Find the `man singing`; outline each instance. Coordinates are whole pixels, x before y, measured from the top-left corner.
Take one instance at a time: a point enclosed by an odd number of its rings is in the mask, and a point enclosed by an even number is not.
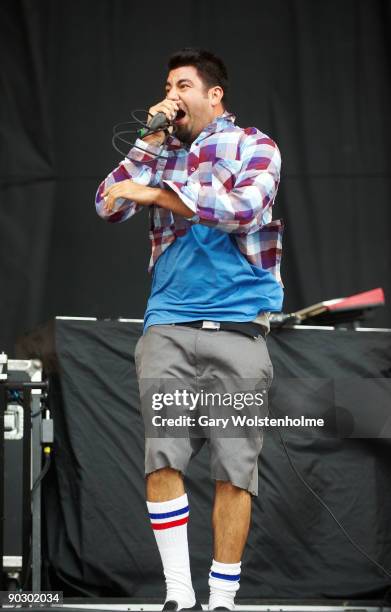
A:
[[[268,313],[281,310],[283,293],[279,274],[282,226],[280,221],[272,221],[272,209],[279,182],[281,160],[279,151],[274,141],[254,127],[243,129],[236,125],[234,115],[227,111],[228,78],[224,63],[209,51],[186,48],[171,56],[168,63],[165,99],[149,109],[150,117],[162,111],[176,129],[168,138],[163,131],[138,139],[128,155],[99,187],[96,200],[97,213],[108,222],[123,222],[145,207],[149,207],[152,250],[149,270],[154,273],[145,315],[143,334],[136,346],[135,358],[138,379],[191,379],[199,382],[230,379],[264,379],[270,387],[273,373],[265,339],[269,329]],[[170,438],[146,437],[145,460],[147,506],[163,566],[167,590],[163,610],[201,609],[192,587],[187,536],[189,509],[183,478],[189,462],[206,440],[209,447],[211,476],[215,482],[213,513],[214,550],[209,579],[209,610],[232,610],[240,578],[242,556],[250,526],[251,496],[258,495],[258,457],[263,443],[260,437]]]

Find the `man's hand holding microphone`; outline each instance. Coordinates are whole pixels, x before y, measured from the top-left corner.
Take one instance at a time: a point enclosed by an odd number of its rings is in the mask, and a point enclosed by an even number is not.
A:
[[[172,122],[174,120],[179,109],[179,106],[177,102],[170,100],[166,98],[166,99],[153,106],[149,110],[149,117],[147,123],[148,126],[150,126],[154,119],[159,113],[165,115],[168,122]],[[163,144],[165,139],[165,135],[164,131],[160,131],[151,135],[147,135],[142,138],[147,143],[155,146],[159,146]]]

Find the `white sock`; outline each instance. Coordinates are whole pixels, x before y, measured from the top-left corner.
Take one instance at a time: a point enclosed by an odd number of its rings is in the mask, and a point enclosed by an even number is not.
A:
[[[239,584],[241,568],[241,562],[230,564],[218,562],[213,559],[209,576],[210,596],[208,609],[213,610],[218,607],[224,607],[234,611],[234,601],[235,595],[239,588]]]
[[[173,600],[178,602],[178,609],[192,607],[196,601],[191,578],[187,533],[187,525],[189,514],[188,499],[186,493],[178,498],[163,502],[147,502],[148,511],[162,562],[166,583],[167,592],[165,601]]]

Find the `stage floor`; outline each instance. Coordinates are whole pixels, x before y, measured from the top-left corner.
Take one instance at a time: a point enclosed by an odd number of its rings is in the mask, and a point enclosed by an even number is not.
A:
[[[239,600],[235,607],[236,612],[256,612],[260,611],[265,612],[387,612],[391,612],[391,605],[378,601],[343,601],[307,600],[294,601],[290,600]],[[108,611],[147,612],[156,612],[161,610],[163,606],[162,601],[152,600],[144,600],[128,598],[109,599],[103,598],[98,599],[82,598],[64,598],[63,606],[68,608],[68,612],[72,612],[72,610],[99,610],[99,612]],[[202,603],[204,610],[207,610],[207,603]]]

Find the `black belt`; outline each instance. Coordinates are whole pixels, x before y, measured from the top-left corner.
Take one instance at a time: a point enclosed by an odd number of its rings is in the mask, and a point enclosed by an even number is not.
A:
[[[172,325],[187,326],[199,329],[204,329],[213,331],[217,331],[221,330],[226,331],[231,331],[243,334],[250,337],[256,337],[261,336],[265,338],[266,334],[264,327],[256,323],[250,322],[232,322],[224,321],[220,322],[197,320],[198,321],[180,322]]]

